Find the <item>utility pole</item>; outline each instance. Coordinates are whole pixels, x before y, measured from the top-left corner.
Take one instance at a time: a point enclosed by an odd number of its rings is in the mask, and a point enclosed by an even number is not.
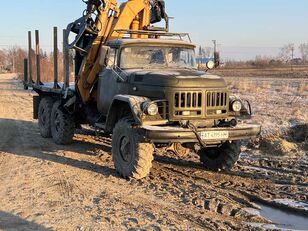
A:
[[[217,50],[217,40],[212,40],[214,45],[214,58],[215,68],[219,67],[220,63],[220,55],[218,51]]]
[[[291,57],[292,55],[291,60],[291,71],[293,71],[293,67],[294,55],[294,49],[295,51],[294,45],[292,45],[291,50]]]
[[[214,45],[214,55],[217,51],[217,40],[212,40]]]

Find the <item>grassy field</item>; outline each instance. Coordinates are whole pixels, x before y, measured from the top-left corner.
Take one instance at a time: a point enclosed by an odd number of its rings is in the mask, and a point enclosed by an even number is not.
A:
[[[275,78],[307,78],[308,80],[308,65],[295,66],[291,67],[289,64],[288,66],[282,67],[257,68],[245,68],[241,67],[235,68],[237,67],[231,68],[219,68],[212,71],[210,72],[224,77],[254,77]]]

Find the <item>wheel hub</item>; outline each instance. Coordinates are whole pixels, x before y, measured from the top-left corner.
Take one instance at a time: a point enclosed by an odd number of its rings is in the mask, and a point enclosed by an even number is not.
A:
[[[41,115],[42,114],[41,118],[41,122],[44,127],[46,123],[46,115],[45,110],[42,110],[42,111]]]
[[[120,144],[120,153],[122,158],[125,162],[129,162],[130,160],[130,141],[128,137],[125,136],[121,139]]]
[[[55,128],[58,132],[60,127],[60,122],[58,113],[56,113],[55,118],[55,122],[54,120],[55,126]]]

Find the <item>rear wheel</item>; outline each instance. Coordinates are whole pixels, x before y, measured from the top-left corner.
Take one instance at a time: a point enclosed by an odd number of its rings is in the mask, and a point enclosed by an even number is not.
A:
[[[46,97],[42,98],[39,105],[38,116],[38,122],[41,136],[44,138],[49,138],[52,136],[51,133],[51,113],[53,105],[53,99],[50,97]]]
[[[141,137],[132,126],[130,119],[126,118],[119,121],[116,125],[113,131],[112,140],[112,155],[116,171],[123,177],[128,178],[141,179],[147,176],[150,172],[152,165],[154,149],[153,145],[149,143],[145,143],[141,141]]]
[[[239,158],[240,152],[240,146],[238,142],[233,142],[231,143],[227,142],[218,148],[202,148],[198,153],[200,157],[200,160],[204,166],[208,169],[215,171],[226,170],[231,170]]]
[[[59,145],[64,145],[72,143],[73,138],[75,130],[75,123],[73,115],[69,114],[61,105],[60,101],[58,101],[54,103],[51,114],[51,129],[52,137],[55,143]]]

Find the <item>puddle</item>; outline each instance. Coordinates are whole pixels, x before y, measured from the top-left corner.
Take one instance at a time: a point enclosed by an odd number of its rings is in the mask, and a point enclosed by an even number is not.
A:
[[[262,209],[258,210],[254,209],[250,209],[246,210],[246,211],[256,215],[259,215],[273,222],[273,224],[251,223],[247,223],[252,226],[267,229],[291,230],[298,230],[296,231],[304,230],[308,231],[308,216],[304,215],[296,214],[292,212],[287,211],[271,207],[260,203],[255,203]],[[276,200],[276,202],[287,205],[294,206],[305,209],[306,210],[308,205],[304,203],[287,200]]]

